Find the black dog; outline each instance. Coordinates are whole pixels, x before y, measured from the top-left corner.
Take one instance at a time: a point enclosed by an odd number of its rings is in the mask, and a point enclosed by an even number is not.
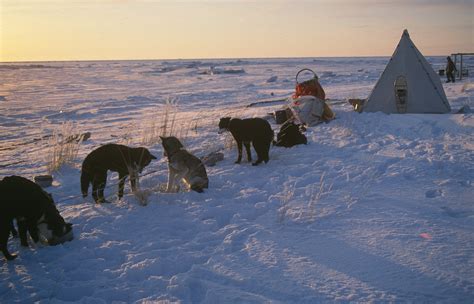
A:
[[[83,197],[87,197],[89,184],[92,183],[92,195],[96,203],[106,202],[104,196],[104,189],[106,185],[107,175],[107,171],[110,170],[119,173],[119,184],[118,197],[123,198],[125,178],[132,172],[141,172],[153,159],[157,159],[144,147],[132,148],[123,145],[115,144],[106,144],[94,150],[88,154],[82,164],[81,179],[81,188]],[[133,173],[130,179],[132,190],[136,189],[137,175]]]
[[[35,243],[39,241],[39,234],[43,235],[48,241],[49,245],[55,245],[63,242],[72,240],[72,224],[66,223],[56,208],[51,196],[43,190],[40,186],[25,178],[17,176],[10,176],[0,180],[0,194],[3,196],[0,204],[0,249],[7,260],[13,260],[17,256],[10,254],[7,248],[8,237],[13,226],[13,219],[17,219],[21,244],[23,246],[28,246],[27,237],[27,231]]]
[[[307,144],[307,139],[305,135],[301,133],[300,127],[291,121],[287,121],[282,125],[278,134],[277,135],[277,139],[276,146],[291,147],[295,145],[303,144]]]
[[[234,163],[240,163],[242,158],[242,143],[245,145],[247,154],[248,161],[251,162],[250,142],[252,143],[258,157],[256,162],[251,165],[259,165],[263,160],[266,164],[269,160],[269,150],[274,137],[274,133],[268,121],[260,118],[238,119],[236,118],[226,117],[220,119],[219,126],[220,132],[227,130],[231,132],[237,143],[238,149],[238,160]]]

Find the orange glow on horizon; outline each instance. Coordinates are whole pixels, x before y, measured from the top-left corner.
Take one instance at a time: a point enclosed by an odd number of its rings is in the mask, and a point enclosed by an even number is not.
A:
[[[443,55],[461,51],[473,51],[474,43],[473,4],[462,0],[446,1],[445,6],[439,1],[434,2],[419,0],[386,0],[382,1],[364,0],[277,1],[195,0],[180,1],[140,0],[117,1],[111,0],[81,1],[3,0],[0,6],[0,61],[76,60],[230,58],[374,56],[390,56],[395,48],[403,29],[407,28],[419,49],[426,55]]]

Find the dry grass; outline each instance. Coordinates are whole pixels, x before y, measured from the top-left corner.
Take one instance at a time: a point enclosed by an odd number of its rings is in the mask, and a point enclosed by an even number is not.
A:
[[[135,136],[134,135],[134,130],[136,130],[137,126],[135,122],[132,122],[129,124],[123,129],[127,130],[120,136],[119,143],[123,144],[128,146],[133,144]]]
[[[59,170],[64,164],[72,164],[77,157],[83,138],[77,135],[77,126],[71,122],[65,122],[60,127],[53,131],[52,136],[48,138],[47,144],[46,161],[46,168],[48,173],[52,173]]]
[[[327,198],[332,192],[334,181],[328,183],[327,181],[325,172],[323,172],[318,183],[314,183],[309,190],[309,193],[302,197],[298,197],[296,202],[292,205],[290,205],[291,201],[294,199],[296,186],[297,181],[285,183],[284,188],[279,197],[281,204],[277,213],[277,219],[278,223],[282,224],[286,218],[298,221],[308,221],[313,222],[322,214],[318,214],[317,206],[319,202]],[[301,199],[309,201],[306,205],[302,205],[299,201]]]
[[[148,201],[149,196],[153,193],[153,191],[149,189],[141,189],[140,185],[139,174],[138,168],[134,167],[128,166],[129,175],[129,179],[132,180],[134,179],[136,181],[135,188],[132,187],[132,192],[135,197],[140,205],[144,206],[148,205]]]
[[[332,184],[327,185],[325,179],[325,172],[323,172],[320,178],[319,184],[314,184],[311,189],[311,193],[308,204],[309,214],[310,219],[314,220],[317,214],[316,211],[316,204],[324,197],[331,193],[334,182],[330,183]]]
[[[281,196],[281,205],[279,209],[278,210],[278,223],[283,223],[290,207],[289,204],[290,201],[293,197],[295,192],[296,182],[292,183],[294,184],[288,183],[285,184],[283,192]]]
[[[177,105],[177,99],[173,98],[168,98],[163,106],[159,106],[154,112],[145,119],[142,128],[141,144],[148,146],[153,145],[160,142],[160,136],[169,136],[175,133],[176,123],[176,118],[178,110]]]

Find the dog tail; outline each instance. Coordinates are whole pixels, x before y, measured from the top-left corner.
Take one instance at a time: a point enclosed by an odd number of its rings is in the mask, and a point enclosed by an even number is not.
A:
[[[81,187],[82,195],[84,198],[87,197],[88,193],[89,184],[90,184],[92,179],[90,175],[84,170],[82,170],[81,175]]]

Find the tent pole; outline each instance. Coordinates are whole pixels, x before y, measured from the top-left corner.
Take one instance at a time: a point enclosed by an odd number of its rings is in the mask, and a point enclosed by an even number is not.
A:
[[[453,56],[454,55],[454,64],[457,69],[457,54],[452,54],[450,55]]]

